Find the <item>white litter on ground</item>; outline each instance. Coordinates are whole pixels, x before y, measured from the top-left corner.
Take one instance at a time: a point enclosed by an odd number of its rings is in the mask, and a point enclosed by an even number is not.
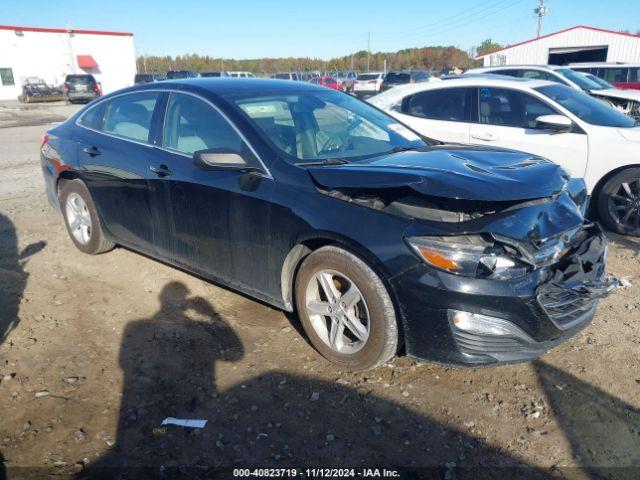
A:
[[[181,419],[170,417],[168,417],[163,420],[161,424],[162,426],[171,424],[188,428],[204,428],[208,420],[194,419]]]

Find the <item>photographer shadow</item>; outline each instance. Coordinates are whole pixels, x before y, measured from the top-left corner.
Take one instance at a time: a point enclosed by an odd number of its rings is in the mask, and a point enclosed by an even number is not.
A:
[[[76,478],[230,478],[232,467],[250,468],[353,467],[388,467],[414,470],[411,478],[441,477],[454,468],[458,478],[503,478],[511,472],[526,472],[527,478],[546,478],[546,473],[525,464],[506,453],[447,425],[386,399],[339,384],[278,372],[263,374],[229,388],[219,389],[216,383],[217,362],[238,362],[244,355],[243,343],[205,299],[190,296],[186,286],[176,281],[165,286],[160,295],[160,309],[155,315],[128,323],[119,356],[125,377],[115,446],[110,452],[78,474]],[[191,429],[175,426],[160,427],[165,417],[208,420],[205,429]]]

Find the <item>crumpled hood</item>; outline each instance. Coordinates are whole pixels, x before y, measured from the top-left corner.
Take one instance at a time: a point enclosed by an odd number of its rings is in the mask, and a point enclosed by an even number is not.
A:
[[[602,90],[595,90],[591,91],[592,94],[597,96],[608,97],[631,100],[640,101],[640,91],[635,90],[617,89],[604,89]]]
[[[422,194],[439,197],[483,201],[508,201],[525,200],[548,197],[561,192],[569,179],[563,169],[555,164],[530,154],[508,150],[473,146],[469,147],[444,146],[431,148],[426,151],[409,151],[342,165],[308,166],[309,173],[318,184],[326,188],[386,188],[409,187]]]

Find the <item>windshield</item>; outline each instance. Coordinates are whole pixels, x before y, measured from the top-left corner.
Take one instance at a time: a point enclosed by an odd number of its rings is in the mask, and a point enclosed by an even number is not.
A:
[[[394,119],[363,102],[339,92],[321,89],[323,91],[295,91],[272,96],[235,98],[235,103],[278,150],[290,156],[293,162],[319,161],[329,159],[357,160],[392,152],[394,149],[417,148],[426,145],[417,134],[400,124]]]
[[[603,87],[603,89],[617,89],[617,87],[616,87],[610,83],[594,75],[590,74],[588,74],[584,75],[590,80],[596,83],[597,83]]]
[[[93,77],[92,77],[88,75],[81,75],[77,76],[68,76],[67,78],[67,82],[71,84],[82,84],[86,85],[90,84],[93,80]]]
[[[577,116],[582,120],[593,125],[623,128],[630,128],[635,126],[635,121],[630,117],[620,112],[600,101],[584,93],[563,85],[553,85],[535,88],[537,91],[550,98]]]
[[[561,75],[580,87],[581,89],[586,90],[601,90],[603,87],[589,79],[579,73],[568,68],[562,68],[554,70],[557,73]]]

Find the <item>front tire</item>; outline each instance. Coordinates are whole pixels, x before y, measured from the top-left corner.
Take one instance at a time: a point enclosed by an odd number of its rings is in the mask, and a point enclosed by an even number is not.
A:
[[[624,235],[640,236],[640,168],[628,168],[618,173],[608,180],[599,193],[597,200],[599,218],[604,223],[606,227],[615,232]]]
[[[61,209],[69,235],[75,246],[82,252],[93,255],[105,252],[114,248],[114,243],[107,239],[103,234],[98,214],[90,194],[84,183],[79,180],[65,181],[61,187],[59,196]]]
[[[301,265],[295,283],[296,307],[303,327],[310,341],[322,356],[336,365],[353,371],[371,369],[393,358],[398,349],[398,325],[394,307],[387,290],[379,276],[360,258],[341,248],[327,246],[319,249],[308,256]]]

